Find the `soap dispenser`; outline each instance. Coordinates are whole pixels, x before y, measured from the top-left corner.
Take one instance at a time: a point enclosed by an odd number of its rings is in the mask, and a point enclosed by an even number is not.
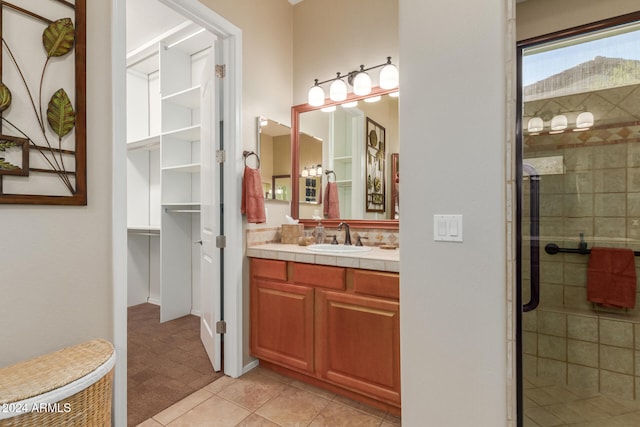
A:
[[[319,243],[324,243],[325,233],[324,227],[321,222],[319,222],[315,229],[315,231],[316,243],[321,244]]]

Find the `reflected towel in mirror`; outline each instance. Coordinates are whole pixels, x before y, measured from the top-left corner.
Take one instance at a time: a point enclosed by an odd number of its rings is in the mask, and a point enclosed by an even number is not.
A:
[[[247,216],[247,221],[250,223],[262,223],[266,222],[266,214],[263,195],[262,192],[262,181],[260,171],[259,169],[253,169],[245,165],[242,188],[241,213]]]
[[[334,182],[328,182],[326,188],[325,192],[324,205],[324,215],[329,219],[340,219],[340,213],[337,183]]]

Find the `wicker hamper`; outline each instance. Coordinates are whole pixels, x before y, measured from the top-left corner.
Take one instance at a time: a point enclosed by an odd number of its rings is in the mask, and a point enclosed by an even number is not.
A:
[[[57,351],[37,358],[0,369],[0,427],[15,426],[23,427],[66,426],[111,426],[111,411],[113,368],[115,364],[115,350],[110,342],[98,339]]]

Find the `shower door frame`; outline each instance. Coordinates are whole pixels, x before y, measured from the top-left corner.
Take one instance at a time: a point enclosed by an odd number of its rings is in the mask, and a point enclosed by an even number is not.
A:
[[[517,386],[516,390],[517,408],[517,426],[522,427],[524,419],[523,396],[523,355],[522,310],[523,305],[522,296],[522,228],[523,205],[522,201],[523,191],[523,123],[522,119],[523,111],[522,58],[524,50],[535,46],[590,33],[605,30],[609,28],[640,21],[640,11],[638,11],[555,32],[516,42],[516,59],[517,65],[516,82],[517,86],[516,103],[516,151],[515,155],[516,169],[516,301],[516,370]]]

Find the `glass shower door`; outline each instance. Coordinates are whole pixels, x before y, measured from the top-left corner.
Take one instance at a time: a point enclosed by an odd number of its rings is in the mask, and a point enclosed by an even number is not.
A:
[[[519,299],[524,307],[519,314],[519,426],[558,426],[594,422],[604,425],[640,425],[640,310],[638,306],[635,280],[627,279],[624,284],[632,295],[618,304],[602,303],[594,297],[594,275],[588,271],[589,263],[601,258],[599,247],[615,256],[606,263],[615,271],[621,257],[640,250],[640,24],[632,22],[622,23],[618,20],[614,25],[603,25],[596,32],[575,31],[574,36],[520,46],[521,112],[520,159],[518,195],[519,225]],[[614,282],[606,279],[605,292],[613,292]],[[611,248],[628,250],[621,254]],[[632,265],[625,273],[636,272]]]

